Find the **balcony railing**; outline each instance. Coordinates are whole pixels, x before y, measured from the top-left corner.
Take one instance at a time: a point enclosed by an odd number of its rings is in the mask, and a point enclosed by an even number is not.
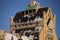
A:
[[[18,29],[17,28],[19,29],[22,28],[26,28],[27,26],[27,28],[31,27],[42,26],[43,25],[43,21],[41,20],[39,21],[33,21],[29,22],[19,23],[15,23],[11,24],[12,26],[16,25],[17,27],[14,29]]]

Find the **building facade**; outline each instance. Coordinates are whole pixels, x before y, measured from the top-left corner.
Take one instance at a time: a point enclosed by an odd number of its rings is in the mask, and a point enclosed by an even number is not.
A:
[[[16,35],[18,38],[18,40],[57,40],[56,31],[55,30],[56,20],[56,16],[53,14],[52,13],[51,8],[49,7],[40,8],[40,6],[38,2],[34,1],[33,1],[29,4],[28,4],[24,11],[23,11],[16,13],[17,14],[13,17],[10,17],[10,33]]]
[[[11,34],[4,30],[0,30],[0,40],[18,40],[18,39],[15,35]]]

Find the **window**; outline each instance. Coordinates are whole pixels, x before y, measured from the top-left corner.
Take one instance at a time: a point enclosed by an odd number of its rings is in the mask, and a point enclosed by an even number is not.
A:
[[[48,40],[53,40],[53,38],[48,38]]]
[[[15,28],[18,26],[14,25]]]

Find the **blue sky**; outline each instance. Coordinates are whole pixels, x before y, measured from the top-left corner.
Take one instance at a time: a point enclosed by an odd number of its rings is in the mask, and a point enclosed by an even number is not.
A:
[[[9,32],[10,28],[9,30],[10,26],[10,16],[13,16],[14,17],[17,11],[18,12],[24,10],[24,9],[28,3],[30,3],[31,0],[0,0],[0,28]],[[40,7],[45,7],[50,6],[52,11],[52,13],[56,15],[56,32],[59,39],[60,35],[60,0],[35,0],[40,3]]]

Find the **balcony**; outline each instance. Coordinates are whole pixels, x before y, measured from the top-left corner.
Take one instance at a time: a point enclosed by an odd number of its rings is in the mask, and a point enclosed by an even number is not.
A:
[[[22,28],[20,29],[24,28],[28,28],[40,26],[43,26],[43,20],[38,20],[40,21],[32,21],[28,22],[16,23],[10,24],[14,27],[15,24],[17,26],[13,29],[18,29]]]

